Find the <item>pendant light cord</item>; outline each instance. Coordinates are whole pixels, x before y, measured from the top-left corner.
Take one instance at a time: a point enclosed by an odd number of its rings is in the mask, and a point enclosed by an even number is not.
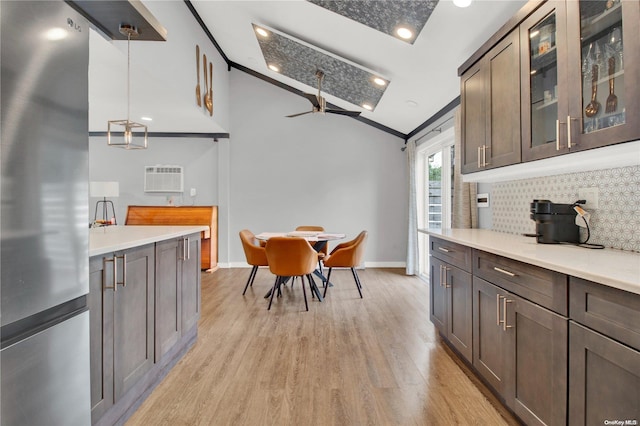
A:
[[[127,31],[127,44],[128,48],[127,53],[127,123],[129,123],[130,119],[130,43],[131,33]]]

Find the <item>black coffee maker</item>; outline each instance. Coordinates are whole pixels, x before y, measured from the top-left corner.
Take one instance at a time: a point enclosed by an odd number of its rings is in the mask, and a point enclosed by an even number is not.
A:
[[[547,200],[534,200],[530,205],[531,216],[529,217],[536,222],[536,237],[538,243],[551,244],[555,244],[564,242],[573,243],[579,243],[580,238],[579,229],[575,222],[577,213],[574,209],[575,204],[557,204]]]

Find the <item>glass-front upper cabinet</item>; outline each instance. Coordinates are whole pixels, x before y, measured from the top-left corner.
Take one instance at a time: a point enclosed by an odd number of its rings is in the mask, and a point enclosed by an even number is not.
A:
[[[522,23],[520,29],[521,57],[522,119],[522,135],[523,145],[522,156],[524,161],[552,156],[561,153],[569,152],[563,142],[560,129],[564,124],[560,118],[567,115],[568,108],[566,79],[565,77],[566,69],[565,16],[565,7],[563,2],[547,2]]]
[[[523,151],[522,156],[525,161],[628,141],[640,139],[640,26],[640,0],[568,0],[546,2],[521,24],[520,38],[522,47],[528,45],[528,49],[522,49],[521,63]]]

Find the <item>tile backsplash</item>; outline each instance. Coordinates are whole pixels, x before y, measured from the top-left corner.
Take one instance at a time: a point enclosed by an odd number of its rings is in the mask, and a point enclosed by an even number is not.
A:
[[[579,199],[578,194],[579,189],[597,187],[599,192],[598,209],[591,211],[590,229],[591,233],[589,242],[603,245],[607,247],[631,251],[640,252],[640,165],[626,167],[582,172],[505,182],[494,183],[491,190],[492,204],[492,226],[494,231],[516,234],[535,233],[535,223],[530,218],[530,204],[533,199],[548,199],[555,203],[572,203]]]

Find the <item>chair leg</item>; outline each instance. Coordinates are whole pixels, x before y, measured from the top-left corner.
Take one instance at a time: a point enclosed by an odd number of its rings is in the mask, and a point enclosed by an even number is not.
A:
[[[324,289],[323,298],[326,297],[327,291],[329,287],[330,278],[332,270],[332,269],[330,266],[326,281],[326,284]]]
[[[355,268],[352,267],[350,268],[354,278],[359,294],[361,298],[363,298],[361,290],[361,285],[359,281],[359,278],[355,269]]]
[[[278,275],[275,280],[275,282],[271,292],[270,301],[268,306],[268,310],[270,310],[272,304],[273,298],[277,290],[275,289],[280,286],[279,285],[280,278]]]
[[[258,266],[253,266],[249,277],[245,286],[244,290],[242,294],[245,295],[246,292],[249,285],[253,286],[252,285],[258,268]]]
[[[361,298],[363,297],[361,291],[361,287],[362,289],[360,282],[359,277],[354,267],[352,267],[350,268],[356,285]]]
[[[305,285],[303,276],[300,276],[300,279],[302,287],[304,298],[305,303],[306,311],[309,311],[307,298],[306,293]]]

